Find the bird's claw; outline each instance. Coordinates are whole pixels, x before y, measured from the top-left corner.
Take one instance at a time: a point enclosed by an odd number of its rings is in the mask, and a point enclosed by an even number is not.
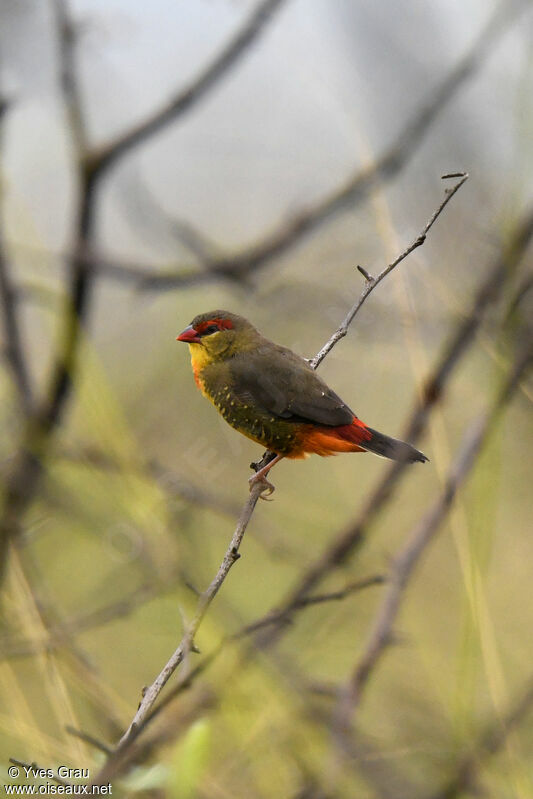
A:
[[[257,484],[261,485],[261,490],[259,494],[259,498],[268,501],[273,501],[269,499],[271,494],[275,492],[275,486],[267,480],[264,475],[256,474],[249,478],[249,483],[250,491],[252,491],[253,487]]]

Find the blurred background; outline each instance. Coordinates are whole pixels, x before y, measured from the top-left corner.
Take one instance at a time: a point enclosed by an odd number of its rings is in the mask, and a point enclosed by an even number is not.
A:
[[[533,798],[533,737],[531,467],[533,385],[523,366],[532,335],[533,25],[531,3],[322,0],[74,0],[4,0],[0,8],[0,219],[2,574],[0,749],[5,784],[9,757],[48,768],[88,768],[93,779],[110,759],[114,796],[420,799],[471,796]],[[196,645],[162,694],[171,697],[119,764],[109,754],[135,713],[142,692],[167,662],[223,556],[248,493],[249,464],[262,450],[229,428],[194,388],[187,349],[174,338],[196,314],[217,307],[243,314],[269,337],[311,358],[337,328],[365,286],[357,264],[375,275],[416,238],[452,183],[441,175],[464,170],[471,176],[446,208],[425,242],[376,289],[319,372],[367,424],[399,438],[417,417],[416,443],[431,459],[392,478],[388,502],[376,495],[390,467],[371,455],[283,462],[271,473],[277,489],[272,503],[259,503],[246,533],[241,554],[195,638]],[[441,521],[400,591],[398,611],[363,684],[358,682],[401,552],[445,490],[470,434],[497,403],[501,412],[492,415]],[[288,611],[269,639],[245,628],[278,607]],[[318,563],[318,578],[302,596],[323,601],[289,603]],[[346,534],[351,543],[336,561],[325,556]],[[363,518],[364,536],[349,535]]]

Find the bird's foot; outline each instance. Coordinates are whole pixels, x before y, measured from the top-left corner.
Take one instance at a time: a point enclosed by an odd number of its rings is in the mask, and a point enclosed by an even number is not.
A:
[[[258,473],[249,478],[249,483],[250,491],[252,491],[253,487],[258,484],[262,486],[259,494],[259,498],[267,501],[271,501],[269,498],[271,494],[275,492],[275,486],[266,479],[265,474],[260,471]]]
[[[267,476],[270,470],[283,456],[267,451],[259,463],[251,463],[251,468],[255,469],[256,474],[249,478],[250,492],[254,485],[261,484],[262,488],[259,495],[261,499],[267,500],[276,488],[267,480]]]

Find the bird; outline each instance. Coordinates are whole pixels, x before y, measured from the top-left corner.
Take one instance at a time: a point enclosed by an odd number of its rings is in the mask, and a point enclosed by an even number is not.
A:
[[[261,480],[270,494],[275,488],[265,479],[273,465],[283,458],[298,459],[314,454],[325,456],[346,452],[369,452],[396,461],[411,462],[426,462],[429,458],[410,444],[385,435],[362,422],[350,408],[314,371],[307,360],[287,348],[267,339],[244,317],[225,310],[214,310],[197,315],[175,339],[189,345],[194,380],[203,395],[212,402],[226,421],[236,430],[275,453],[274,457],[250,479],[250,484]]]

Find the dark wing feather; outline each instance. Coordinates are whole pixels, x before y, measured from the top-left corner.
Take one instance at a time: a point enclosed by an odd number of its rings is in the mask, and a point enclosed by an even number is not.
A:
[[[329,388],[308,365],[306,361],[288,349],[269,343],[232,358],[229,363],[233,391],[241,401],[255,405],[266,412],[288,420],[312,422],[329,426],[349,425],[353,419],[354,414],[338,395]]]

